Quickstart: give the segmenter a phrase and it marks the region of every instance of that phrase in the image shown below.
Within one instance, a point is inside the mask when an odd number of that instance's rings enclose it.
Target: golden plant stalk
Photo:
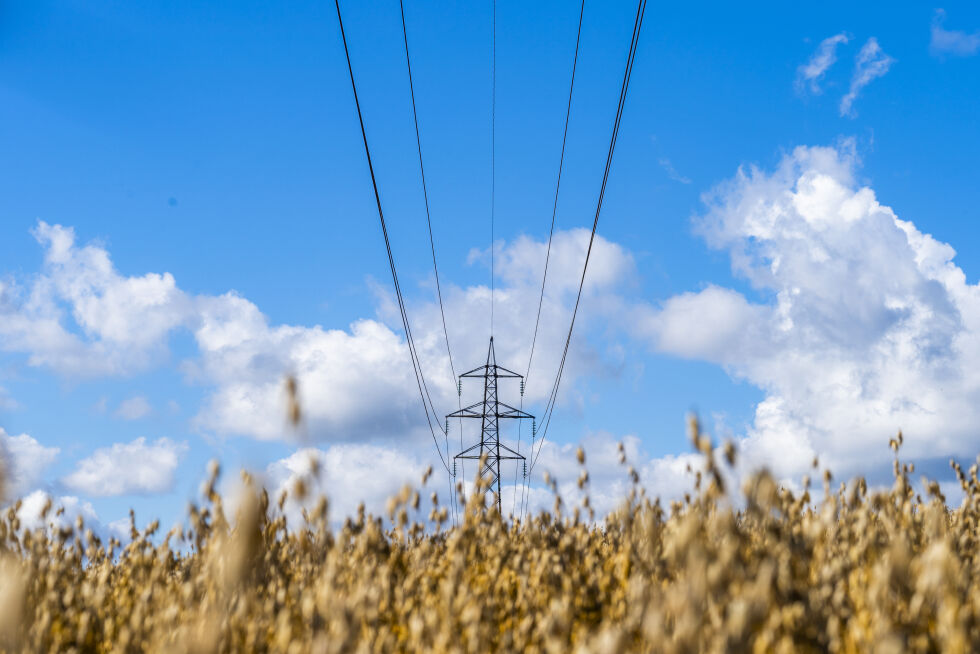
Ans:
[[[861,478],[833,492],[826,472],[823,497],[814,504],[807,479],[796,495],[763,470],[749,479],[739,497],[729,497],[711,441],[692,420],[691,440],[705,460],[694,495],[665,509],[643,491],[633,468],[630,498],[601,524],[562,514],[560,502],[519,525],[483,507],[480,486],[471,494],[462,525],[449,529],[446,510],[432,492],[426,520],[418,490],[407,487],[389,502],[386,522],[361,510],[335,530],[329,524],[326,499],[306,498],[308,483],[297,483],[293,492],[310,507],[302,525],[286,525],[283,494],[271,507],[267,493],[245,474],[243,496],[231,521],[216,490],[217,465],[204,485],[204,503],[190,507],[186,524],[159,538],[157,522],[140,531],[132,523],[132,543],[103,542],[79,519],[73,528],[25,530],[18,524],[15,504],[0,525],[0,650],[14,652],[556,652],[963,652],[980,650],[980,558],[977,554],[980,494],[976,465],[967,472],[953,464],[966,498],[959,508],[949,509],[937,483],[925,482],[926,500],[916,494],[909,479],[913,467],[896,462],[892,490],[871,493]],[[589,489],[584,452],[578,451],[579,489]],[[727,465],[735,465],[734,447],[721,448]],[[594,516],[587,496],[581,507]],[[891,442],[897,456],[902,437]]]

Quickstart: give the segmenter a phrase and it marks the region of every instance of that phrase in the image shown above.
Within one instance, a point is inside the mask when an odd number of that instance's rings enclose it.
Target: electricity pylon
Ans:
[[[456,460],[472,459],[483,462],[479,475],[486,493],[495,493],[498,511],[502,517],[501,504],[500,461],[505,460],[524,461],[526,467],[526,458],[500,442],[498,429],[500,419],[533,419],[533,416],[498,400],[498,379],[521,379],[521,394],[523,395],[523,376],[500,366],[496,362],[493,341],[491,336],[486,364],[459,375],[459,387],[461,393],[462,378],[484,378],[484,393],[483,400],[447,415],[447,425],[449,418],[473,418],[482,420],[480,441],[462,451],[454,457],[454,473]]]

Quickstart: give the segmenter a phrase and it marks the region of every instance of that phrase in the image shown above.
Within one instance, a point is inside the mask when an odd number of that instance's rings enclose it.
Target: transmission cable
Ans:
[[[412,71],[410,60],[403,0],[400,0],[400,6],[408,74],[420,167],[421,179],[433,265],[443,327],[447,352],[453,379],[456,377],[448,334],[434,243],[434,239],[427,193],[418,119],[415,98]]]
[[[415,98],[413,78],[408,44],[404,5],[404,0],[399,0],[406,61],[419,159],[421,179],[430,245],[441,318],[444,332],[446,348],[453,380],[456,380],[456,376],[449,339],[435,249],[433,231],[430,213],[421,144],[420,132]],[[450,459],[447,428],[445,432],[447,459]],[[454,492],[451,473],[450,478],[450,498],[454,498]],[[462,431],[459,436],[462,440]],[[455,512],[455,501],[453,502]],[[461,409],[461,400],[459,404]]]
[[[576,318],[581,299],[586,274],[590,258],[609,175],[612,159],[618,136],[624,104],[632,71],[639,32],[645,10],[646,0],[639,0],[632,39],[611,138],[591,233],[569,329],[557,375],[545,411],[542,437],[537,454],[532,464],[532,468],[537,459],[552,416]]]
[[[646,0],[639,0],[628,57],[613,128],[591,233],[568,332],[556,378],[542,419],[543,428],[537,451],[532,460],[531,469],[532,471],[541,453],[556,401],[559,387],[569,348],[575,322],[583,290],[585,278],[593,246],[599,218],[603,202],[616,143],[636,53],[639,35],[646,7]]]
[[[438,444],[430,415],[430,408],[438,426],[438,415],[431,401],[414,342],[396,269],[375,175],[357,90],[339,4],[339,0],[334,0],[346,58],[365,152],[368,165],[391,273],[408,346],[419,391],[432,437],[441,461],[448,473],[450,470]]]
[[[524,380],[526,386],[532,363],[539,326],[542,308],[555,224],[564,156],[565,152],[571,107],[584,13],[585,0],[582,0],[580,10],[570,83],[561,150],[554,196],[553,209],[547,246],[544,270],[535,325],[532,339],[532,343]],[[519,423],[518,453],[520,452],[521,432]],[[523,410],[523,392],[521,398],[521,410]],[[523,486],[522,488],[522,505],[523,503]],[[514,497],[516,505],[516,491]]]
[[[491,67],[491,157],[491,230],[490,251],[491,269],[490,284],[491,288],[490,307],[490,334],[492,339],[494,323],[494,294],[495,290],[494,269],[495,193],[495,91],[496,69],[496,0],[492,0],[492,44]]]

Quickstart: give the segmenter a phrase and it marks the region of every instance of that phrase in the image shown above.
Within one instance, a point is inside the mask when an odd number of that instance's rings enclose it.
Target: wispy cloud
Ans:
[[[664,157],[659,159],[659,165],[663,168],[670,179],[683,184],[691,184],[692,180],[689,178],[678,173],[669,159]]]
[[[980,30],[970,33],[960,30],[947,30],[943,28],[946,12],[942,9],[937,9],[934,15],[931,31],[930,51],[935,57],[948,54],[956,56],[972,56],[980,53]]]
[[[837,60],[836,50],[839,44],[846,44],[850,38],[844,33],[840,33],[823,40],[807,62],[798,67],[795,87],[798,93],[804,93],[808,87],[813,94],[821,93],[820,83],[826,72]]]
[[[135,396],[122,402],[113,415],[118,418],[126,420],[136,420],[148,416],[152,411],[152,407],[146,398],[142,396]]]
[[[15,401],[3,387],[0,387],[0,410],[14,410],[20,407],[19,403]]]
[[[858,54],[849,92],[842,99],[840,105],[840,115],[853,117],[857,114],[853,109],[853,105],[861,90],[875,79],[884,76],[888,71],[895,60],[882,50],[876,39],[872,37],[867,41]]]

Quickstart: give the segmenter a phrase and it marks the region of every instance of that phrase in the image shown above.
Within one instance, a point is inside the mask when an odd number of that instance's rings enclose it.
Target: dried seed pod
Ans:
[[[777,480],[764,469],[745,478],[743,497],[728,497],[707,436],[697,432],[697,488],[678,488],[686,502],[661,502],[639,484],[642,467],[628,468],[633,483],[619,508],[610,512],[607,486],[591,498],[545,477],[553,499],[534,487],[531,517],[516,523],[483,506],[485,484],[478,484],[461,526],[452,526],[453,502],[440,507],[433,491],[427,525],[408,513],[420,504],[420,490],[405,485],[390,501],[386,520],[359,504],[356,515],[328,522],[326,498],[303,502],[306,523],[285,520],[298,498],[294,482],[310,483],[305,475],[295,477],[274,507],[254,477],[245,474],[233,521],[225,519],[214,466],[201,507],[190,505],[186,525],[172,529],[160,543],[154,539],[158,521],[140,529],[131,513],[131,541],[123,549],[114,537],[104,550],[95,526],[73,525],[74,515],[48,506],[48,527],[25,529],[18,516],[25,504],[10,506],[0,527],[0,651],[541,651],[677,652],[702,651],[972,651],[980,640],[980,576],[974,574],[980,499],[975,466],[966,474],[952,462],[964,499],[956,509],[945,506],[942,485],[927,479],[920,482],[924,501],[908,479],[915,466],[895,460],[895,486],[870,492],[861,477],[830,495],[831,474],[824,472],[825,492],[811,504],[808,481]],[[590,483],[584,467],[577,478],[580,491]],[[606,519],[595,524],[596,508]],[[538,509],[552,499],[552,510]]]

